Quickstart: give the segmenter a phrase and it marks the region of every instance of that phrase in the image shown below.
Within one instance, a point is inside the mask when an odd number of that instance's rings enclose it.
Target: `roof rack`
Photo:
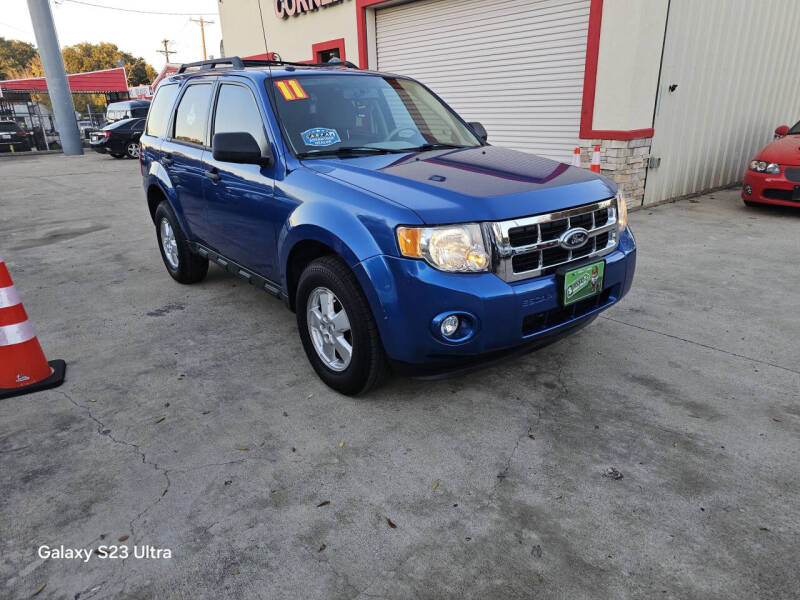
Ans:
[[[228,65],[234,69],[243,69],[247,67],[270,66],[283,66],[291,68],[306,68],[310,67],[317,68],[343,67],[358,70],[358,68],[353,62],[334,59],[326,63],[309,63],[278,60],[252,59],[242,59],[237,56],[232,57],[221,58],[181,64],[176,74],[185,73],[189,68],[197,68],[200,70],[207,70],[214,69],[219,65]]]
[[[244,67],[267,66],[284,66],[304,68],[312,67],[318,68],[344,67],[358,70],[360,67],[349,61],[344,61],[337,59],[324,63],[319,62],[315,63],[297,62],[278,60],[250,59],[241,60]]]
[[[181,64],[177,72],[178,74],[183,73],[189,68],[212,69],[216,68],[217,65],[229,65],[235,69],[243,69],[244,65],[242,59],[237,56],[232,57],[222,58]]]

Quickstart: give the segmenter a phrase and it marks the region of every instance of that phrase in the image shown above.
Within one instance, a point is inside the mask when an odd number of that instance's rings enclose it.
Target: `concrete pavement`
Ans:
[[[793,598],[799,589],[800,503],[796,482],[800,479],[800,321],[797,310],[800,211],[744,208],[735,189],[635,212],[630,219],[640,249],[637,275],[631,294],[582,332],[534,354],[456,379],[432,382],[396,378],[368,397],[353,399],[334,394],[317,379],[301,348],[293,315],[281,303],[212,266],[206,282],[182,287],[170,279],[161,262],[135,162],[90,154],[82,157],[47,156],[0,162],[0,247],[48,357],[68,361],[67,382],[59,389],[0,401],[0,598],[28,598],[45,584],[37,598],[637,598]],[[40,546],[93,549],[112,544],[129,549],[129,558],[41,559]],[[172,558],[135,558],[134,546],[169,549]],[[622,479],[604,476],[610,467],[620,471]]]

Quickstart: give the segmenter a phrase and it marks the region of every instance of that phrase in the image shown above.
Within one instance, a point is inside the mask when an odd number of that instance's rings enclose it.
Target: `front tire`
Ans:
[[[296,297],[296,311],[299,334],[305,351],[312,366],[324,383],[343,394],[350,395],[362,394],[379,385],[388,374],[388,366],[376,323],[366,298],[351,270],[339,257],[327,256],[315,260],[306,267],[299,280]]]
[[[170,206],[166,201],[162,201],[157,208],[155,214],[156,232],[160,251],[166,268],[173,279],[183,284],[190,284],[204,280],[208,270],[208,259],[192,253],[185,237]]]

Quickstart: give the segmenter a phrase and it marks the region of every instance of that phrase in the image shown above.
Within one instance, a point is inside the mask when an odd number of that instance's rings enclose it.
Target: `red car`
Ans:
[[[790,129],[786,124],[775,129],[776,139],[758,152],[751,162],[744,176],[742,195],[745,204],[749,206],[762,203],[767,204],[800,207],[800,121]]]

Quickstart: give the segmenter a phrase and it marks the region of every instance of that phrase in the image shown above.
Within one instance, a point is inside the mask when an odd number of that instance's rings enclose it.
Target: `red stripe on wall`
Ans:
[[[584,82],[579,135],[580,139],[600,139],[629,140],[644,137],[653,137],[654,129],[650,128],[631,130],[593,130],[593,114],[595,101],[597,70],[602,20],[603,0],[591,0],[587,43]]]

